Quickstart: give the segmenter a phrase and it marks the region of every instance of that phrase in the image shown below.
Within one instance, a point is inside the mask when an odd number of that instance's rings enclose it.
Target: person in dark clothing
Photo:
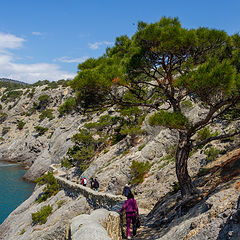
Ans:
[[[98,192],[99,184],[99,183],[96,178],[94,180],[93,187],[96,192]]]
[[[131,239],[130,226],[132,221],[133,233],[133,235],[136,235],[136,219],[139,214],[138,207],[135,199],[132,193],[129,193],[126,201],[125,201],[123,206],[119,212],[120,213],[124,211],[125,209],[126,213],[127,229],[126,233],[127,239]]]
[[[122,195],[128,197],[128,196],[131,192],[130,186],[127,184],[126,184],[123,189]]]
[[[90,178],[90,185],[91,189],[94,189],[94,179],[92,178]]]

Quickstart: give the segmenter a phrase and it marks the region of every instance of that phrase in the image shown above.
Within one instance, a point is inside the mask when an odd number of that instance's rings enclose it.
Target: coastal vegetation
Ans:
[[[41,177],[36,180],[36,184],[37,183],[40,185],[46,185],[44,189],[43,190],[43,194],[36,200],[40,203],[47,200],[50,197],[57,194],[59,190],[59,185],[54,177],[52,172],[48,172]]]
[[[47,218],[51,213],[53,209],[52,206],[48,205],[44,206],[37,212],[35,213],[32,213],[32,222],[35,226],[35,224],[39,224],[41,225],[45,223],[46,223],[47,219]]]
[[[150,117],[149,122],[152,126],[159,125],[170,129],[174,129],[178,132],[179,138],[175,156],[176,172],[181,192],[183,197],[194,194],[198,192],[191,179],[188,172],[188,160],[191,151],[212,141],[238,135],[239,129],[233,132],[226,131],[215,134],[206,130],[210,125],[215,123],[232,113],[237,111],[240,100],[240,72],[239,56],[240,36],[237,34],[230,36],[223,31],[205,28],[191,29],[183,28],[177,18],[168,18],[164,17],[158,22],[149,24],[139,21],[137,32],[132,37],[122,36],[117,38],[114,46],[107,49],[104,55],[96,59],[91,58],[78,65],[78,75],[70,82],[70,86],[76,91],[76,103],[87,113],[115,105],[119,110],[135,108],[142,112],[142,116],[149,110],[155,110],[154,114]],[[186,107],[191,109],[188,98],[206,110],[206,114],[194,122],[185,113]],[[134,125],[123,124],[118,132],[123,136],[130,134],[137,135],[140,123],[136,125],[136,118],[129,119]],[[225,118],[227,125],[235,118]],[[126,125],[127,131],[123,131]]]

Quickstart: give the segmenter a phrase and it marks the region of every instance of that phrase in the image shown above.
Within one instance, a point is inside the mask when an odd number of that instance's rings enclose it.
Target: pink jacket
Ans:
[[[131,214],[135,215],[138,214],[138,207],[135,199],[131,198],[125,201],[123,206],[119,212],[121,212],[125,209],[127,214]]]

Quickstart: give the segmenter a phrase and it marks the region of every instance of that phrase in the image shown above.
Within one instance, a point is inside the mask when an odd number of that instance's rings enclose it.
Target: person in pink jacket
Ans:
[[[127,229],[126,236],[127,234],[127,239],[131,239],[130,229],[130,225],[132,221],[133,233],[133,235],[136,235],[136,219],[139,214],[138,207],[135,199],[132,193],[131,193],[126,197],[129,198],[125,201],[123,206],[119,212],[120,213],[124,211],[125,209],[126,213]]]

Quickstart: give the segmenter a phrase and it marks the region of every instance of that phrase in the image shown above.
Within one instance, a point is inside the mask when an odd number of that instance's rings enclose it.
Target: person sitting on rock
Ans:
[[[135,199],[132,193],[129,193],[127,197],[128,199],[125,201],[123,206],[119,212],[120,213],[124,211],[125,209],[126,213],[126,217],[127,227],[126,233],[127,239],[131,239],[130,228],[130,226],[132,221],[133,233],[134,237],[136,234],[136,219],[139,214],[138,207]]]
[[[131,189],[129,185],[127,184],[126,184],[123,189],[122,195],[128,197],[128,196],[131,192]]]

